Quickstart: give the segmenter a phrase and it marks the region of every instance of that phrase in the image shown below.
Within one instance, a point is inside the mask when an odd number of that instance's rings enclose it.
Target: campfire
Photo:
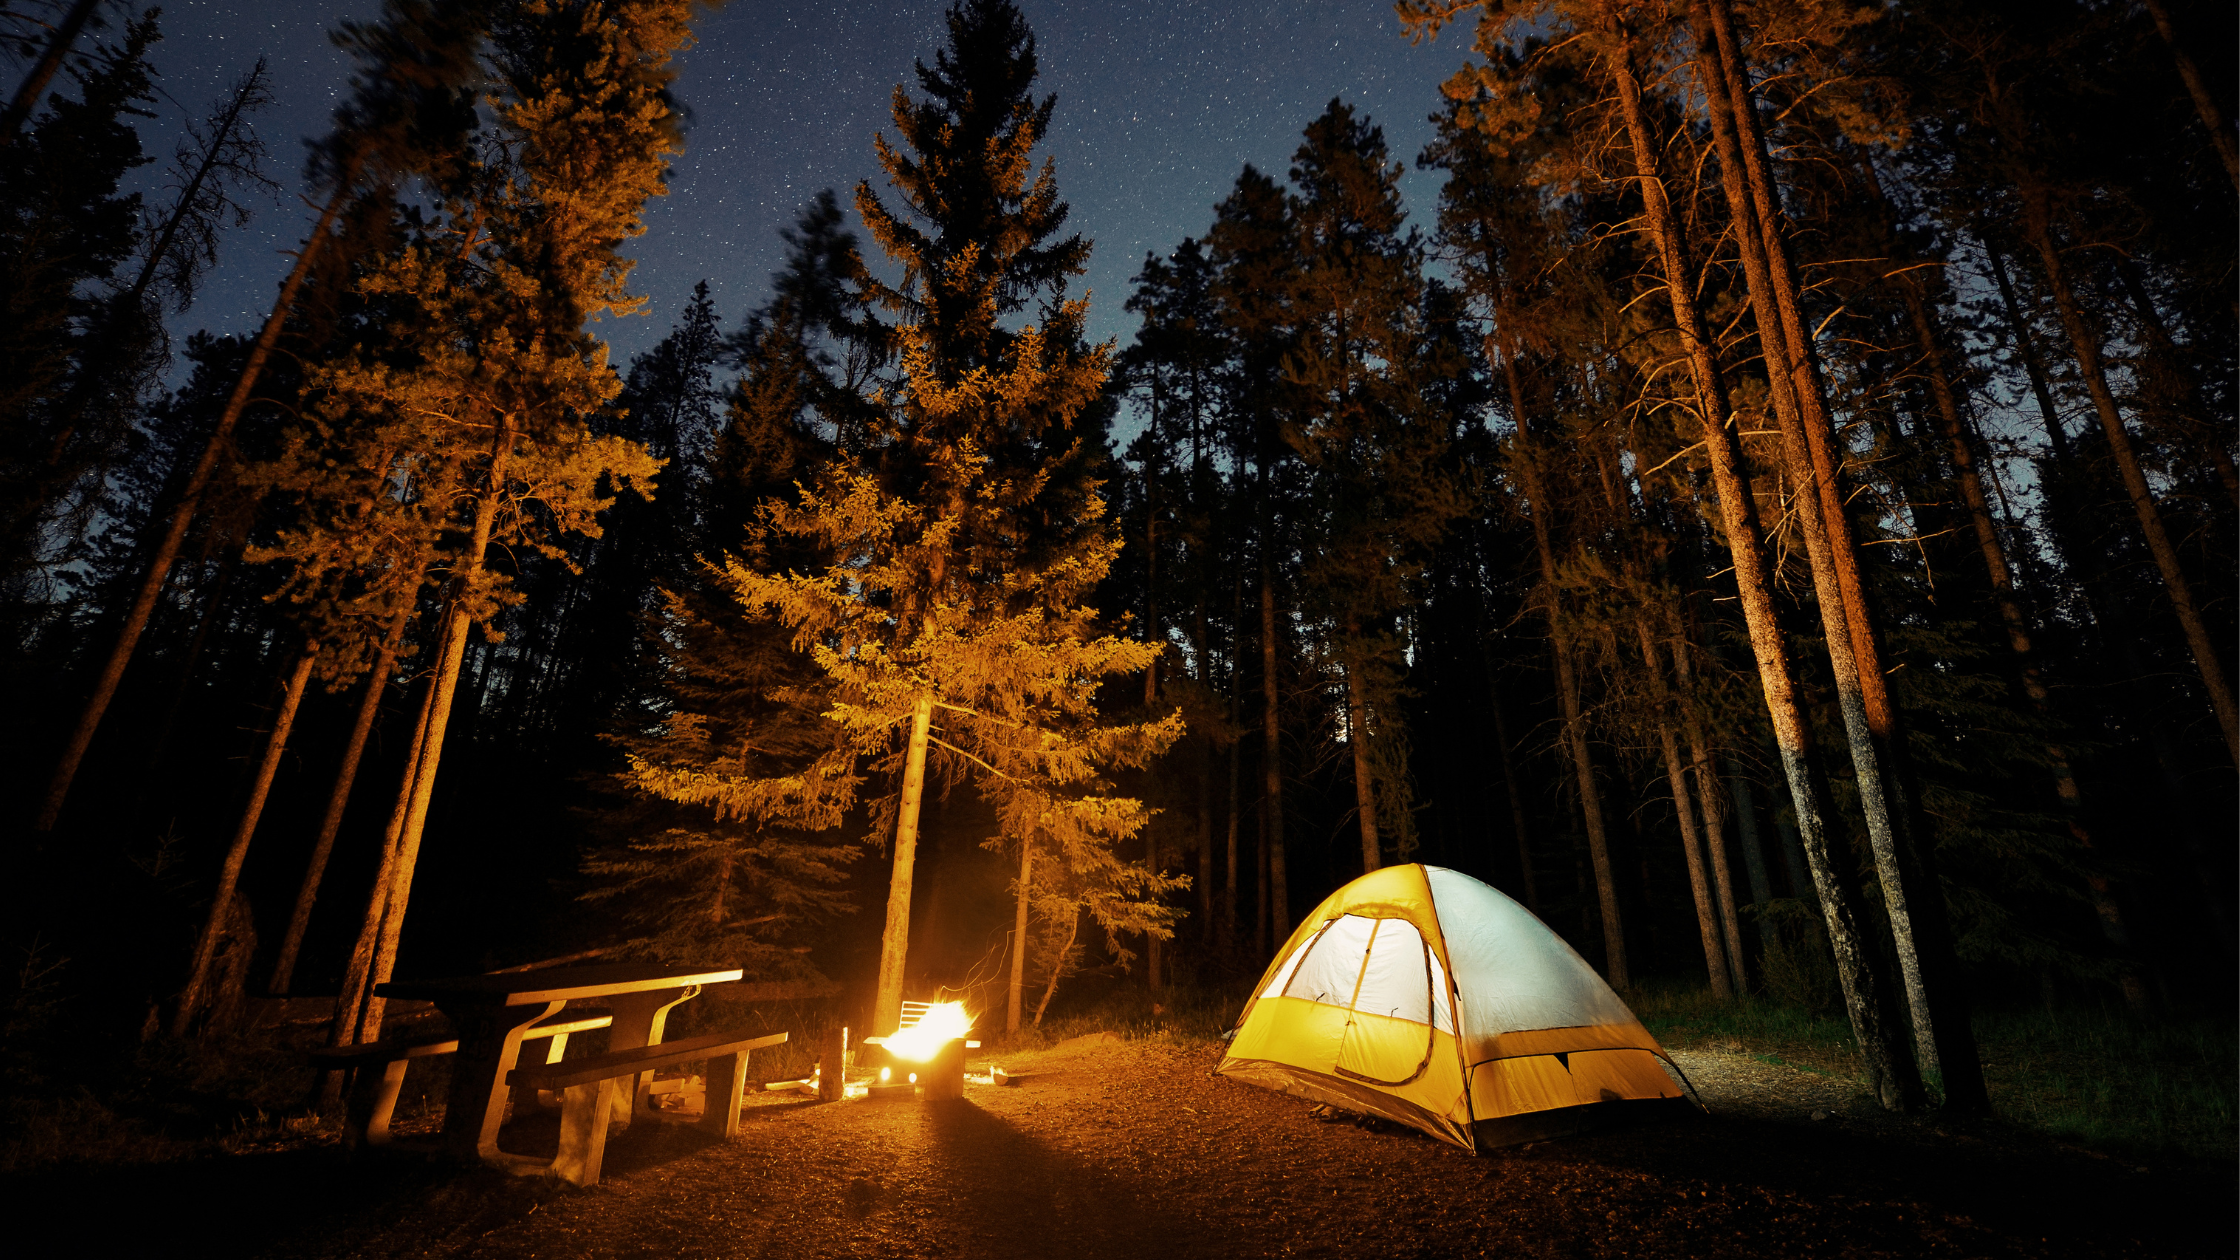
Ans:
[[[908,1082],[924,1100],[935,1101],[961,1098],[964,1079],[965,1051],[980,1044],[965,1038],[972,1030],[972,1018],[961,1002],[903,1004],[902,1028],[886,1038],[866,1038],[866,1044],[881,1044],[892,1058],[908,1063],[922,1064],[914,1071],[907,1070]],[[892,1081],[893,1068],[881,1068],[881,1087],[898,1088],[902,1083]],[[881,1091],[874,1087],[874,1097]]]
[[[927,1004],[914,1022],[905,1021],[905,1026],[895,1034],[884,1039],[884,1047],[894,1057],[919,1062],[930,1062],[949,1041],[964,1039],[972,1030],[972,1018],[960,1002]]]
[[[878,1068],[876,1075],[862,1078],[846,1073],[838,1090],[823,1089],[824,1062],[810,1077],[796,1081],[772,1082],[763,1087],[770,1090],[799,1090],[828,1098],[906,1098],[914,1095],[930,1100],[961,1099],[965,1076],[965,1051],[979,1048],[980,1041],[966,1039],[973,1028],[973,1018],[961,1003],[904,1002],[900,1029],[889,1037],[864,1037],[861,1044],[882,1047],[893,1063]],[[825,1061],[853,1065],[855,1057],[847,1052],[847,1030],[840,1029]],[[978,1084],[1009,1084],[1013,1079],[992,1066],[986,1075],[970,1078]]]

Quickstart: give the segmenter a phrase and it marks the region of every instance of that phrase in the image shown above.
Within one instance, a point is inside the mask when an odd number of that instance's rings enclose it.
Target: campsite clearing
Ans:
[[[605,1184],[593,1190],[394,1161],[352,1166],[331,1148],[37,1175],[11,1188],[107,1251],[154,1243],[190,1219],[208,1246],[236,1256],[936,1257],[1447,1256],[1906,1256],[2231,1255],[2236,1197],[2229,1163],[2170,1164],[2146,1171],[1991,1123],[1974,1129],[1881,1118],[1836,1080],[1732,1054],[1675,1052],[1716,1113],[1708,1117],[1473,1154],[1397,1124],[1310,1115],[1309,1103],[1212,1075],[1223,1048],[1213,1041],[1106,1041],[998,1060],[1031,1075],[1014,1088],[970,1087],[962,1104],[806,1102],[797,1095],[752,1095],[733,1142],[713,1142],[685,1124],[635,1125],[608,1146]],[[101,1202],[132,1202],[131,1214],[98,1211]]]

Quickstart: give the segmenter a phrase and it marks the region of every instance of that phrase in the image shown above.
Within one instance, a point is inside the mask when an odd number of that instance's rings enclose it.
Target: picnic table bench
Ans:
[[[786,1043],[789,1035],[782,1032],[754,1038],[738,1033],[718,1033],[619,1051],[580,1060],[513,1068],[506,1079],[518,1089],[552,1090],[561,1093],[561,1131],[557,1157],[539,1170],[581,1186],[595,1185],[600,1177],[603,1152],[619,1081],[705,1059],[705,1108],[698,1126],[705,1132],[727,1139],[735,1135],[751,1051]]]
[[[461,1042],[455,1035],[433,1032],[344,1047],[321,1047],[306,1052],[316,1065],[331,1070],[357,1068],[346,1110],[346,1136],[351,1147],[381,1147],[391,1142],[389,1126],[411,1060],[457,1053]],[[560,1062],[571,1034],[610,1026],[612,1014],[605,1011],[540,1022],[522,1031],[523,1042],[540,1039],[548,1041],[547,1063]],[[516,1094],[516,1111],[526,1098]]]
[[[618,963],[559,967],[380,985],[375,992],[385,999],[431,1000],[450,1021],[456,1034],[455,1058],[442,1135],[443,1150],[457,1159],[490,1163],[518,1171],[543,1170],[547,1165],[525,1162],[498,1149],[498,1130],[505,1116],[507,1078],[517,1067],[520,1048],[535,1026],[575,1001],[596,1001],[608,1010],[609,1051],[619,1053],[654,1047],[661,1043],[667,1012],[708,985],[739,981],[741,969]],[[635,1079],[624,1107],[609,1107],[612,1123],[623,1126],[648,1105],[653,1065],[627,1072]]]

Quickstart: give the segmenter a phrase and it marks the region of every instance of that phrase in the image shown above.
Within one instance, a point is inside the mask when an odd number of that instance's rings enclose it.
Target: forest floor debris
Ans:
[[[11,1179],[10,1196],[78,1229],[96,1219],[120,1250],[172,1236],[186,1218],[204,1245],[238,1257],[851,1256],[1449,1256],[2231,1255],[2236,1192],[2230,1163],[2182,1161],[2148,1171],[1992,1121],[1976,1125],[1882,1117],[1844,1080],[1712,1047],[1673,1054],[1712,1110],[1707,1116],[1472,1155],[1396,1125],[1331,1123],[1300,1100],[1214,1077],[1219,1043],[1159,1035],[996,1057],[1032,1077],[1011,1089],[972,1087],[959,1105],[818,1104],[793,1094],[751,1095],[737,1140],[717,1143],[680,1124],[640,1123],[610,1143],[605,1184],[589,1190],[392,1159],[351,1164],[332,1148],[264,1152],[133,1168],[62,1169]],[[526,1150],[539,1136],[534,1120],[510,1138]]]

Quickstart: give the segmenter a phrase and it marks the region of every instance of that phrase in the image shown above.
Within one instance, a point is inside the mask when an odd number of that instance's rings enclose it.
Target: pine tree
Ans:
[[[11,366],[0,383],[0,597],[11,632],[20,635],[43,597],[41,567],[56,558],[54,532],[76,533],[62,517],[73,512],[90,519],[98,504],[81,494],[88,465],[70,440],[63,402],[72,381],[108,348],[102,340],[102,291],[128,262],[140,239],[141,196],[121,187],[129,172],[147,162],[132,121],[154,99],[148,52],[159,36],[154,13],[138,18],[81,73],[76,99],[55,93],[28,133],[0,150],[0,353]]]
[[[1061,591],[1085,593],[1094,582],[1058,576],[1072,566],[1101,563],[1103,506],[1089,478],[1094,450],[1075,426],[1104,381],[1107,352],[1080,345],[1085,303],[1065,297],[1066,281],[1084,267],[1090,246],[1077,235],[1060,236],[1068,215],[1049,162],[1034,172],[1031,155],[1047,131],[1056,98],[1030,96],[1038,68],[1033,34],[1009,0],[967,0],[947,10],[948,41],[931,66],[915,67],[922,99],[896,89],[893,115],[900,147],[878,140],[878,156],[905,209],[892,212],[865,183],[856,190],[857,211],[883,248],[904,269],[900,286],[870,286],[882,306],[901,319],[895,343],[903,374],[891,443],[879,460],[884,487],[926,510],[911,523],[914,581],[892,589],[899,636],[931,646],[963,628],[940,628],[954,600],[984,617],[1018,616]],[[917,803],[911,780],[922,780],[936,695],[926,692],[913,709],[875,1023],[890,1026],[899,1008],[909,898],[907,836],[914,846]],[[1102,647],[1056,668],[1138,673],[1155,657]],[[1044,605],[1047,625],[989,623],[994,634],[1050,633],[1066,643],[1087,629]],[[1014,697],[959,695],[968,711],[1023,703],[1035,686],[1022,677]],[[1069,826],[1059,848],[1081,854],[1084,833]],[[1005,320],[1032,310],[1040,323],[1014,328]],[[1038,842],[1032,832],[1006,831],[1022,847]],[[1137,822],[1117,821],[1110,839],[1132,833]]]
[[[1214,288],[1218,274],[1201,241],[1188,237],[1166,258],[1148,254],[1125,307],[1143,321],[1134,342],[1123,354],[1115,384],[1146,422],[1126,453],[1140,471],[1123,487],[1120,518],[1142,521],[1142,545],[1125,553],[1111,580],[1131,584],[1139,570],[1144,596],[1138,636],[1153,643],[1188,643],[1188,672],[1155,661],[1144,677],[1148,708],[1162,697],[1184,706],[1192,738],[1146,777],[1145,791],[1170,818],[1187,813],[1202,942],[1211,945],[1218,931],[1234,929],[1236,881],[1231,877],[1222,894],[1226,912],[1216,915],[1215,796],[1218,758],[1226,750],[1234,771],[1236,732],[1228,683],[1238,646],[1232,633],[1224,643],[1217,594],[1230,570],[1228,546],[1251,532],[1221,468],[1231,444],[1221,395],[1228,345]],[[1185,835],[1185,825],[1174,820],[1146,834],[1162,856],[1169,852],[1165,839]],[[1156,985],[1164,971],[1158,938],[1152,938],[1146,976]],[[1177,599],[1161,602],[1161,591],[1172,588]],[[1181,867],[1184,844],[1172,850]]]
[[[727,564],[771,575],[828,565],[821,549],[754,529],[765,502],[798,503],[799,485],[842,449],[861,450],[865,404],[857,390],[875,354],[856,290],[863,268],[830,192],[816,197],[784,236],[788,249],[771,298],[728,343],[743,372],[734,384],[696,496],[705,507],[684,554],[702,558],[662,581],[654,631],[644,632],[645,651],[657,665],[657,699],[649,712],[628,715],[614,738],[628,759],[619,781],[630,797],[607,811],[604,828],[632,837],[588,857],[586,901],[613,905],[643,946],[666,957],[732,960],[762,979],[817,979],[793,946],[807,930],[854,909],[832,886],[861,849],[835,836],[860,793],[860,776],[846,770],[836,727],[822,718],[832,692],[816,669],[792,650],[792,634],[764,610],[745,607],[733,596]],[[803,775],[826,794],[759,788]],[[677,915],[678,903],[706,905],[706,914]],[[671,476],[664,502],[685,491]]]
[[[359,288],[386,309],[413,355],[404,363],[360,353],[335,364],[324,386],[353,405],[407,416],[421,426],[416,447],[442,453],[431,462],[453,473],[440,492],[455,508],[424,734],[397,811],[387,890],[381,891],[368,985],[381,983],[393,965],[470,628],[508,602],[504,576],[486,563],[493,540],[560,559],[567,534],[598,535],[598,516],[621,487],[649,484],[660,465],[639,442],[594,433],[590,421],[621,389],[586,321],[640,305],[624,288],[630,264],[618,252],[642,227],[639,217],[646,199],[661,192],[668,158],[682,140],[668,95],[676,53],[689,42],[689,5],[681,0],[626,0],[569,6],[530,0],[500,12],[492,28],[489,126],[437,215],[420,224],[400,251],[367,270]],[[338,1037],[377,1035],[382,1002],[371,997],[360,1014],[339,1012]]]
[[[894,116],[903,148],[879,140],[880,157],[913,218],[888,210],[866,184],[856,191],[859,212],[904,273],[899,287],[865,286],[900,322],[891,333],[901,370],[863,453],[845,452],[802,485],[800,503],[765,502],[755,535],[758,546],[807,550],[822,558],[814,568],[779,573],[729,560],[722,578],[744,609],[768,609],[820,674],[809,685],[772,692],[773,701],[818,713],[837,734],[790,774],[746,773],[698,783],[640,763],[639,786],[680,803],[716,805],[729,817],[823,830],[853,806],[861,774],[900,775],[899,790],[873,801],[874,831],[894,828],[894,857],[873,1024],[886,1031],[899,1024],[918,816],[928,770],[974,781],[1001,818],[1001,842],[1051,848],[1094,885],[1092,903],[1113,917],[1108,927],[1143,926],[1130,908],[1164,882],[1110,852],[1145,821],[1139,802],[1107,794],[1104,772],[1143,761],[1180,735],[1180,721],[1103,725],[1093,705],[1097,679],[1145,669],[1156,649],[1098,633],[1095,611],[1082,603],[1117,551],[1088,471],[1090,449],[1076,423],[1100,392],[1108,353],[1080,344],[1085,304],[1062,293],[1089,248],[1077,236],[1050,242],[1067,215],[1048,165],[1030,181],[1030,158],[1055,105],[1027,95],[1036,72],[1033,37],[1010,4],[977,0],[949,9],[949,44],[916,72],[925,100],[896,89]],[[1038,304],[1039,322],[1017,328],[1003,321]]]
[[[1296,426],[1285,433],[1306,464],[1306,519],[1301,522],[1303,589],[1322,626],[1345,689],[1346,741],[1353,770],[1356,820],[1364,872],[1384,864],[1387,833],[1397,856],[1411,852],[1412,807],[1400,715],[1406,648],[1399,617],[1419,598],[1415,588],[1429,550],[1462,506],[1443,465],[1448,433],[1426,398],[1427,382],[1437,374],[1426,327],[1420,244],[1404,225],[1397,188],[1401,166],[1388,160],[1381,131],[1336,99],[1307,129],[1290,174],[1295,188],[1292,216],[1299,255],[1289,306],[1297,340],[1284,365]]]
[[[1596,530],[1561,519],[1571,495],[1561,492],[1570,438],[1565,432],[1566,401],[1582,390],[1560,362],[1562,346],[1582,334],[1568,314],[1598,305],[1575,270],[1559,263],[1576,242],[1566,235],[1562,213],[1523,191],[1535,153],[1507,152],[1475,121],[1483,102],[1464,100],[1451,105],[1425,163],[1448,171],[1440,212],[1440,242],[1472,300],[1492,326],[1487,342],[1513,432],[1503,454],[1502,469],[1513,481],[1515,498],[1532,529],[1539,584],[1533,596],[1545,625],[1562,725],[1558,738],[1569,766],[1592,866],[1606,977],[1621,988],[1630,981],[1629,959],[1604,806],[1590,747],[1583,669],[1568,626],[1568,583],[1563,576],[1575,537],[1592,540]],[[1574,95],[1553,86],[1545,92],[1552,103]]]
[[[217,262],[221,233],[246,226],[253,217],[246,197],[273,195],[279,186],[264,173],[265,149],[253,127],[254,115],[272,105],[266,67],[262,59],[216,100],[206,118],[188,124],[163,175],[169,204],[141,212],[132,271],[116,276],[117,289],[104,296],[88,319],[70,383],[50,404],[43,487],[14,506],[15,519],[34,519],[64,535],[49,544],[67,548],[66,538],[83,530],[71,517],[89,516],[86,487],[99,483],[114,463],[140,405],[170,361],[170,340],[164,328],[164,313],[184,314],[191,308],[202,278]]]
[[[31,824],[37,832],[54,829],[78,770],[161,595],[171,567],[213,481],[267,361],[333,228],[370,174],[379,183],[438,173],[447,146],[465,122],[460,86],[472,74],[488,11],[482,0],[437,8],[422,0],[389,0],[382,22],[344,25],[337,39],[356,54],[361,66],[332,133],[314,150],[313,175],[328,196],[207,439],[175,499],[165,528],[145,559],[137,589],[55,765]]]
[[[1288,200],[1275,181],[1248,164],[1215,210],[1216,218],[1207,236],[1217,271],[1214,293],[1232,345],[1222,391],[1234,461],[1253,466],[1248,509],[1257,573],[1257,639],[1260,683],[1259,725],[1261,766],[1258,869],[1261,895],[1256,898],[1255,949],[1271,951],[1289,935],[1289,882],[1282,740],[1283,676],[1278,629],[1279,579],[1289,574],[1292,543],[1287,533],[1286,509],[1297,490],[1296,459],[1283,440],[1282,363],[1293,347],[1287,297],[1297,262]]]

